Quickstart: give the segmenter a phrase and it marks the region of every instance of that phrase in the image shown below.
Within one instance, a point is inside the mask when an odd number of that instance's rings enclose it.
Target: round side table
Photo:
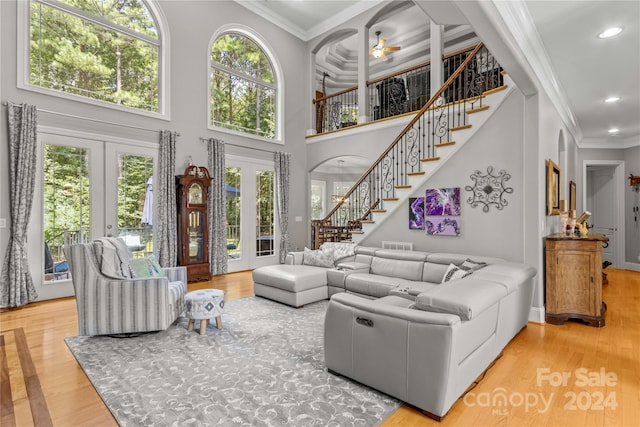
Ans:
[[[199,334],[205,334],[207,324],[215,317],[217,329],[222,329],[221,315],[224,307],[224,291],[215,289],[203,289],[190,292],[185,295],[185,315],[189,319],[188,330],[193,331],[195,320],[200,320]]]

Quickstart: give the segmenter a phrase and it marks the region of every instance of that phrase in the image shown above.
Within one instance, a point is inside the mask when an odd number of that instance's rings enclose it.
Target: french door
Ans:
[[[73,295],[73,291],[70,274],[63,250],[64,245],[90,241],[105,236],[121,236],[136,257],[153,252],[153,208],[151,202],[152,178],[157,156],[157,145],[142,143],[113,143],[89,137],[61,135],[44,131],[38,135],[42,155],[36,188],[29,239],[30,253],[42,253],[42,258],[30,266],[40,299],[47,299]]]
[[[277,226],[275,208],[275,179],[273,162],[271,162],[226,155],[227,235],[228,271],[233,272],[251,269],[264,265],[278,263],[278,237],[279,231]]]

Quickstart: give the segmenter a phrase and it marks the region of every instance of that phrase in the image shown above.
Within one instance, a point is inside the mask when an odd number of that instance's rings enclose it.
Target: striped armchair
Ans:
[[[77,303],[79,336],[123,334],[163,330],[169,327],[183,312],[187,281],[185,267],[165,268],[166,277],[134,278],[119,279],[107,277],[101,272],[96,255],[97,242],[85,244],[76,244],[64,248],[65,256],[69,263]]]

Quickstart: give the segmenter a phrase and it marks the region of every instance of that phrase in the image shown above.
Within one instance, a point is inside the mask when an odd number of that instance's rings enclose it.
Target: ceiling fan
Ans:
[[[388,59],[384,52],[398,51],[402,48],[398,46],[389,46],[385,47],[386,39],[380,39],[381,31],[376,31],[375,33],[377,37],[377,42],[372,48],[371,46],[369,55],[382,60],[385,61]]]

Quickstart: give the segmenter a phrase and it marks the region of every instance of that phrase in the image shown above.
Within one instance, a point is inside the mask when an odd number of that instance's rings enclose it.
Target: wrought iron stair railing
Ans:
[[[336,204],[321,222],[330,227],[347,227],[351,223],[368,215],[374,208],[374,201],[381,201],[380,209],[384,210],[384,202],[397,200],[397,190],[410,187],[409,176],[425,174],[423,166],[426,162],[437,161],[437,148],[453,144],[452,132],[469,127],[467,114],[489,108],[483,104],[484,96],[493,89],[503,86],[503,70],[482,42],[469,51],[464,59],[442,86],[425,104],[388,147]]]

